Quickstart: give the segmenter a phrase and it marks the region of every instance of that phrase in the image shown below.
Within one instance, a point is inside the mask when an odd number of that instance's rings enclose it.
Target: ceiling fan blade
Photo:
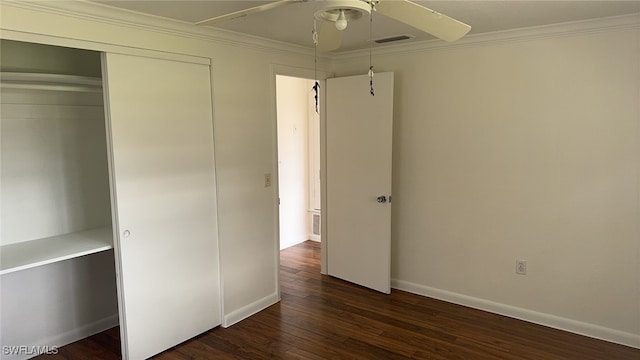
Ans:
[[[334,50],[339,48],[341,44],[343,33],[344,31],[338,30],[333,22],[326,21],[322,21],[320,25],[320,29],[318,33],[318,41],[317,52],[326,52]]]
[[[309,1],[307,0],[278,0],[280,1],[271,2],[266,4],[253,7],[210,18],[196,22],[195,25],[212,25],[224,21],[246,16],[250,14],[264,11],[273,9],[282,6],[300,2]]]
[[[381,14],[402,22],[444,40],[448,42],[456,41],[469,32],[470,26],[459,21],[410,1],[406,0],[382,0],[376,6],[376,11]]]

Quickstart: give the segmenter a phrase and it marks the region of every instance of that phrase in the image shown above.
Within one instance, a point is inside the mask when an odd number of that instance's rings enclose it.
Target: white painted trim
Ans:
[[[321,242],[321,238],[320,235],[310,234],[308,234],[308,239],[313,241],[320,242]]]
[[[271,119],[272,159],[272,170],[271,168],[272,180],[273,211],[274,231],[273,236],[275,268],[274,271],[276,297],[280,298],[280,253],[281,249],[280,236],[280,207],[281,203],[279,187],[280,181],[279,171],[278,138],[277,105],[277,75],[279,74],[278,65],[270,65],[270,78],[271,82],[270,87],[271,94],[270,95],[272,100],[270,104]]]
[[[302,78],[312,80],[314,80],[314,75],[318,75],[316,80],[324,80],[333,77],[333,73],[319,69],[315,72],[313,68],[302,67],[280,64],[271,64],[271,71],[273,79],[275,79],[275,75],[279,75],[286,76]],[[275,90],[275,81],[273,87]],[[275,103],[275,97],[274,99],[274,105]]]
[[[397,279],[392,279],[392,288],[465,306],[534,323],[582,335],[636,348],[640,348],[640,334],[635,334],[613,329],[598,325],[578,321],[567,318],[508,305],[448,291]]]
[[[51,349],[59,348],[63,346],[102,332],[118,325],[118,313],[82,326],[78,327],[66,332],[47,338],[39,340],[26,346],[28,349],[41,347],[39,348],[47,347]],[[7,355],[3,354],[2,359],[7,360],[21,360],[33,357],[34,355],[25,354],[13,355]]]
[[[229,327],[255,314],[280,301],[280,297],[279,297],[277,292],[273,293],[260,299],[240,308],[231,312],[224,317],[223,322],[221,326],[225,328]]]
[[[102,4],[85,1],[53,1],[33,2],[6,0],[2,2],[2,6],[7,6],[48,13],[113,25],[121,26],[175,36],[202,40],[261,50],[273,53],[313,56],[313,48],[296,45],[264,38],[206,26],[200,26],[187,22],[170,19],[117,8]],[[320,56],[319,60],[324,61],[331,58],[326,56]]]
[[[326,135],[327,127],[327,101],[320,101],[320,177],[321,207],[320,211],[321,221],[320,233],[321,241],[321,274],[328,275],[328,250],[327,225],[326,217],[327,201],[327,179],[326,175],[327,163],[327,155],[326,157],[327,145]],[[327,92],[326,87],[327,81],[321,82],[320,95],[320,99],[327,99]]]
[[[110,316],[85,325],[74,329],[46,340],[43,343],[57,344],[60,346],[68,344],[85,338],[96,334],[114,327],[119,324],[119,318],[117,313]]]
[[[65,38],[51,35],[30,33],[13,30],[0,29],[0,38],[11,40],[45,44],[50,45],[66,47],[73,47],[87,50],[112,53],[177,61],[205,65],[211,65],[211,59],[195,55],[180,54],[154,50],[91,41],[85,40]]]
[[[273,53],[314,56],[313,47],[306,47],[216,28],[196,25],[189,23],[112,7],[107,5],[85,1],[62,1],[32,2],[9,0],[3,0],[2,6],[14,7],[88,20],[181,37],[197,39],[241,47],[245,47]],[[373,49],[373,56],[385,56],[428,51],[438,49],[477,46],[508,42],[513,42],[600,32],[615,31],[640,27],[640,13],[539,26],[486,33],[468,35],[453,43],[449,43],[438,40],[432,40],[385,46]],[[338,53],[322,54],[318,55],[318,63],[335,63],[369,55],[369,49]],[[29,39],[15,39],[25,41]]]
[[[276,249],[276,292],[280,297],[280,278],[279,274],[280,264],[280,245],[279,212],[279,184],[278,161],[277,110],[277,98],[276,79],[278,75],[302,78],[306,79],[315,80],[319,81],[321,88],[320,101],[321,109],[321,123],[324,121],[325,113],[325,98],[324,88],[326,83],[326,79],[333,77],[333,73],[321,70],[316,70],[309,68],[278,64],[272,64],[270,68],[271,84],[271,113],[272,135],[272,150],[273,168],[271,169],[275,185],[273,190],[274,202],[274,238]],[[321,242],[321,273],[325,274],[326,262],[326,254],[325,243]]]
[[[220,307],[219,311],[220,315],[220,321],[223,321],[225,314],[225,307],[224,294],[225,284],[224,269],[223,260],[224,262],[223,250],[220,232],[219,211],[221,207],[220,198],[219,194],[221,193],[219,189],[218,174],[217,149],[216,132],[216,118],[215,93],[214,69],[212,65],[209,65],[209,70],[211,90],[212,122],[213,151],[214,165],[214,183],[216,204],[215,209],[216,227],[215,231],[217,242],[216,246],[218,254],[218,265],[219,301]]]
[[[527,41],[548,38],[553,38],[578,35],[640,28],[640,13],[636,14],[607,17],[594,19],[546,25],[486,33],[468,35],[453,43],[448,43],[441,40],[432,40],[385,46],[373,49],[373,56],[395,56],[404,54],[417,53],[441,49],[450,49],[463,47],[482,46],[503,43]],[[333,59],[336,62],[346,61],[358,58],[369,56],[369,49],[334,54]]]

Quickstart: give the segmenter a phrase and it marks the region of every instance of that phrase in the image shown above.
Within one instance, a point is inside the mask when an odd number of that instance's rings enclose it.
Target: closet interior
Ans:
[[[0,145],[1,157],[0,183],[1,219],[0,243],[1,329],[1,346],[36,346],[71,342],[118,324],[118,307],[113,247],[112,218],[100,52],[6,40],[1,39]]]
[[[0,78],[1,222],[0,240],[1,334],[0,347],[11,349],[19,346],[35,349],[64,345],[120,324],[123,359],[145,359],[221,324],[222,313],[217,230],[217,214],[210,59],[149,51],[120,48],[100,52],[3,39]],[[7,359],[24,359],[38,354],[30,350],[7,355]]]

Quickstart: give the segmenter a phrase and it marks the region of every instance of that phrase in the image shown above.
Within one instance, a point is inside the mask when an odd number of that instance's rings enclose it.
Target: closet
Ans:
[[[58,346],[120,324],[123,358],[138,359],[149,357],[211,328],[221,323],[220,285],[213,144],[210,60],[167,54],[100,52],[2,40],[1,113],[0,119],[1,171],[0,175],[1,227],[0,237],[1,345],[6,348],[26,346],[28,350],[10,354],[6,358],[29,358],[47,346]]]

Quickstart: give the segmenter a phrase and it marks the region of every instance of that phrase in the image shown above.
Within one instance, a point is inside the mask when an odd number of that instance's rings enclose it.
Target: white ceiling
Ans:
[[[524,0],[494,1],[476,0],[468,1],[424,1],[416,0],[415,2],[466,23],[472,26],[470,34],[475,34],[535,26],[636,13],[640,13],[640,0],[612,1],[577,0],[565,1],[528,1]],[[313,26],[313,14],[324,6],[323,0],[316,0],[302,3],[297,3],[216,24],[216,27],[237,32],[308,47],[313,47],[311,33]],[[272,1],[246,1],[242,0],[228,1],[217,0],[185,1],[174,0],[142,1],[133,1],[93,0],[101,4],[162,17],[193,23],[209,18],[235,11],[271,2]],[[402,23],[374,13],[373,24],[373,39],[385,38],[403,34],[409,35],[413,38],[402,42],[430,40],[434,38]],[[369,22],[365,18],[350,23],[344,35],[341,48],[335,52],[363,49],[369,47]]]

